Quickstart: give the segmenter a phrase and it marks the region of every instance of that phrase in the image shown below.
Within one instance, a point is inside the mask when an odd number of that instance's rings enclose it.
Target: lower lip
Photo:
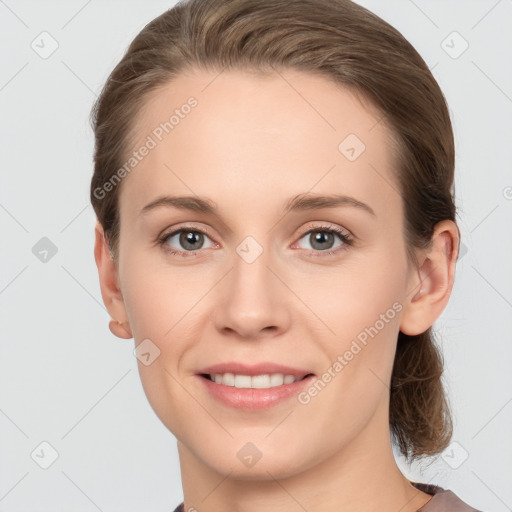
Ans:
[[[237,409],[253,411],[265,410],[295,396],[302,391],[305,387],[309,386],[315,375],[310,375],[299,381],[289,384],[285,384],[275,387],[262,389],[254,388],[239,388],[216,383],[199,375],[197,377],[203,382],[211,396],[224,404]]]

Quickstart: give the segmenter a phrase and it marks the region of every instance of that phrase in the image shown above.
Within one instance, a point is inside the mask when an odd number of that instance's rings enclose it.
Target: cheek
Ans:
[[[137,254],[132,254],[125,257],[122,277],[124,301],[134,336],[137,341],[146,338],[154,339],[157,344],[171,338],[174,332],[178,330],[189,321],[189,315],[194,315],[194,307],[204,293],[207,280],[202,272],[193,272],[190,267],[172,266],[166,263],[164,258],[160,259],[155,264],[155,256],[142,250]]]
[[[300,297],[309,309],[308,317],[316,317],[320,327],[325,327],[326,335],[324,339],[337,350],[341,349],[346,341],[360,336],[364,341],[365,329],[375,325],[379,331],[389,331],[390,324],[397,325],[400,307],[399,302],[403,295],[403,279],[400,268],[379,257],[372,261],[371,257],[364,261],[352,261],[337,268],[325,269],[325,273],[319,272],[303,275],[296,284],[300,285]]]
[[[331,373],[335,373],[337,383],[332,388],[343,389],[344,403],[355,398],[357,403],[353,402],[351,406],[364,407],[364,399],[368,403],[380,398],[383,391],[387,391],[387,386],[392,370],[401,316],[404,284],[403,268],[399,255],[383,251],[374,258],[367,258],[344,268],[338,273],[330,273],[325,277],[308,282],[305,288],[308,292],[308,305],[318,316],[329,329],[321,340],[323,350],[328,356]],[[334,394],[332,400],[340,400]],[[363,401],[357,402],[360,397]]]
[[[123,294],[128,317],[136,345],[142,344],[143,340],[149,339],[155,347],[149,344],[151,361],[147,365],[138,359],[137,364],[141,382],[146,396],[154,412],[171,431],[183,436],[182,423],[176,415],[176,411],[187,411],[191,405],[189,396],[178,382],[182,380],[182,355],[190,348],[191,340],[199,338],[188,330],[201,308],[194,308],[202,294],[199,281],[184,277],[187,273],[174,269],[172,273],[165,267],[156,268],[147,257],[147,264],[141,256],[132,255],[124,259],[124,272],[122,276]]]

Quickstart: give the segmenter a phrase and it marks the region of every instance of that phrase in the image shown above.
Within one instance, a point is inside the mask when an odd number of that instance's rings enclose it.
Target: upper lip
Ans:
[[[292,375],[295,377],[303,377],[314,372],[304,369],[299,369],[284,365],[268,362],[264,362],[254,365],[250,365],[238,362],[230,362],[226,363],[221,363],[206,367],[199,371],[198,374],[206,374],[210,375],[219,374],[230,373],[238,375],[246,375],[251,376],[267,374],[273,374],[280,373],[286,375]]]

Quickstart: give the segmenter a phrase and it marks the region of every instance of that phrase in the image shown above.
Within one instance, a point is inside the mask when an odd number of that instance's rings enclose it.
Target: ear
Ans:
[[[459,251],[460,233],[456,224],[450,220],[443,220],[436,225],[432,237],[431,247],[420,252],[420,267],[412,272],[408,284],[410,291],[406,299],[400,326],[400,331],[407,335],[417,335],[426,331],[439,317],[445,308],[450,296],[454,281],[456,263]]]
[[[119,338],[128,339],[133,337],[128,321],[123,297],[119,286],[118,269],[110,253],[102,225],[98,220],[95,227],[95,241],[94,254],[99,276],[101,292],[104,303],[112,319],[108,325],[112,333]]]

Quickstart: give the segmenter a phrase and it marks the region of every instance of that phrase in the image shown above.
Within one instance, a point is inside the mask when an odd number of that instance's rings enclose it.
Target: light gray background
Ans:
[[[0,214],[2,234],[2,260],[0,278],[1,343],[0,348],[0,511],[171,511],[183,499],[175,438],[158,420],[142,391],[133,350],[134,340],[120,341],[108,331],[109,317],[102,303],[93,252],[94,215],[88,197],[92,166],[93,136],[87,120],[93,100],[131,40],[145,24],[175,3],[171,1],[52,1],[0,0],[0,38],[2,60],[0,80],[1,136],[1,161]],[[414,479],[450,488],[471,505],[487,511],[512,511],[512,387],[511,382],[512,342],[512,179],[511,166],[512,122],[512,1],[366,0],[360,2],[399,29],[422,54],[446,95],[451,111],[457,147],[456,192],[463,246],[451,301],[436,326],[443,340],[447,380],[455,418],[454,444],[441,458],[408,468],[399,460],[404,473]],[[49,238],[59,251],[42,263],[32,250],[43,236]],[[51,38],[39,35],[46,30],[59,46],[46,60],[31,48],[32,42],[51,50]],[[59,456],[46,470],[39,466],[51,463],[51,449],[41,442],[50,443]],[[463,48],[464,39],[470,47],[454,59]]]

